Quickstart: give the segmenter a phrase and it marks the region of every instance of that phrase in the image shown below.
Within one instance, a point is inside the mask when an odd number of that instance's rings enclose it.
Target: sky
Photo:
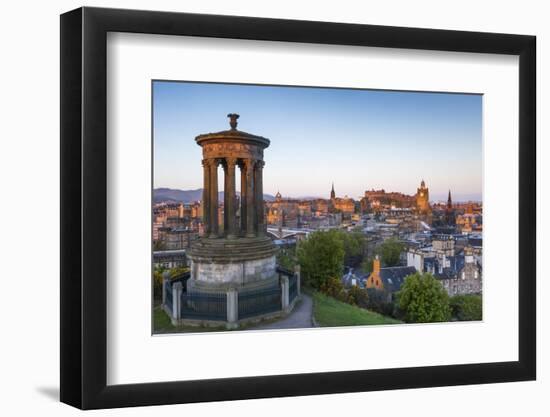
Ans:
[[[271,144],[264,152],[264,193],[275,195],[279,190],[284,197],[328,197],[333,182],[337,197],[361,198],[365,190],[378,189],[414,194],[423,178],[430,189],[430,201],[446,200],[450,188],[454,201],[481,200],[482,186],[482,95],[329,88],[273,86],[161,81],[153,81],[153,96],[154,186],[187,190],[202,188],[201,147],[196,144],[194,138],[200,134],[230,129],[227,113],[240,113],[238,130],[270,138]],[[219,187],[223,191],[223,174],[220,166]]]

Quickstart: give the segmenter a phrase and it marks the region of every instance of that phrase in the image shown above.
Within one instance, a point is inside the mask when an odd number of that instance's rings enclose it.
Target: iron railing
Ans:
[[[274,286],[268,288],[244,291],[238,294],[238,315],[239,319],[279,311],[282,309],[281,294],[281,290],[279,286]]]
[[[298,290],[297,277],[296,275],[292,275],[289,279],[289,303],[291,303],[294,301],[298,294]]]
[[[183,290],[186,291],[186,285],[187,281],[190,277],[190,272],[188,271],[180,274],[172,278],[165,282],[163,282],[165,294],[165,304],[171,312],[173,308],[173,285],[177,282],[181,282],[183,286]]]
[[[227,321],[227,297],[225,292],[221,293],[190,292],[192,293],[182,292],[181,299],[181,317],[184,319],[200,319],[222,321]]]

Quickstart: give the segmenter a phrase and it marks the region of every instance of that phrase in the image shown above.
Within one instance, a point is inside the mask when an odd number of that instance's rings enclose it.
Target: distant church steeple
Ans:
[[[332,187],[330,195],[331,200],[334,200],[336,198],[335,193],[334,187],[334,183],[332,183]]]
[[[447,205],[445,212],[446,223],[450,226],[454,226],[455,224],[455,213],[453,209],[452,204],[451,192],[449,189]]]

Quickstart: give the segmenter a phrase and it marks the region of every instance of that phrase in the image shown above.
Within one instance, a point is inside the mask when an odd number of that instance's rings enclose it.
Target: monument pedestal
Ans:
[[[234,239],[220,238],[202,238],[194,244],[188,253],[188,257],[191,263],[191,278],[187,284],[187,291],[219,292],[234,288],[239,292],[246,289],[258,289],[278,284],[278,275],[276,271],[276,255],[277,249],[267,236]]]

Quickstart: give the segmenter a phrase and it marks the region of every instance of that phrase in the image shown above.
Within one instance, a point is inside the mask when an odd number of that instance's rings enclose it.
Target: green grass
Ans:
[[[315,319],[319,326],[324,327],[350,326],[361,325],[376,325],[395,324],[402,323],[401,321],[388,317],[342,302],[318,292],[312,293],[313,301],[313,311]]]
[[[174,332],[176,329],[172,324],[168,315],[162,310],[160,306],[156,306],[153,310],[153,323],[154,333],[165,333]]]

